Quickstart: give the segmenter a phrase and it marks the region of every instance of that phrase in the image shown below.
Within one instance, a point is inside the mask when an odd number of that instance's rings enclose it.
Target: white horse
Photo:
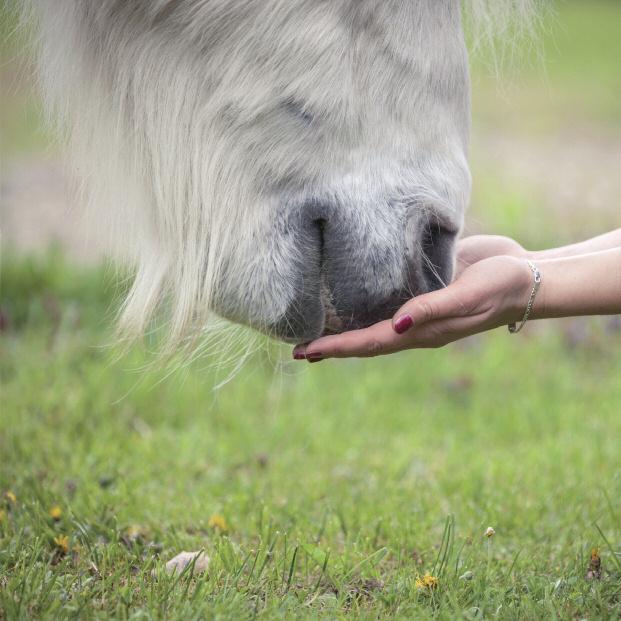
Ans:
[[[74,166],[84,183],[91,208],[105,226],[99,229],[136,268],[135,282],[124,307],[121,323],[129,334],[140,334],[163,301],[170,310],[170,339],[173,344],[204,325],[210,311],[288,341],[307,341],[323,333],[364,326],[391,315],[408,297],[444,285],[452,276],[454,242],[461,229],[471,187],[467,156],[470,115],[468,61],[460,0],[31,0],[39,27],[41,80],[48,107],[68,139]],[[535,0],[468,0],[466,11],[488,33],[528,14]]]

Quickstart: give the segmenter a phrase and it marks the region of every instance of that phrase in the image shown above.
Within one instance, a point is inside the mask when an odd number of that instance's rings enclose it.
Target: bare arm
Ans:
[[[609,232],[595,237],[585,241],[557,248],[539,251],[527,251],[527,255],[534,260],[550,259],[575,256],[615,248],[621,248],[621,228]]]
[[[476,235],[463,238],[458,242],[457,252],[456,278],[465,269],[476,262],[492,256],[505,255],[529,259],[536,261],[574,256],[621,247],[621,228],[581,242],[556,248],[536,251],[526,250],[516,241],[506,236],[490,235]]]
[[[608,249],[585,254],[565,255],[560,258],[549,258],[538,261],[537,264],[545,280],[542,284],[539,299],[535,304],[533,310],[533,318],[548,318],[581,315],[614,314],[621,313],[621,245]],[[604,243],[611,240],[604,240],[605,236],[584,243],[600,240]]]

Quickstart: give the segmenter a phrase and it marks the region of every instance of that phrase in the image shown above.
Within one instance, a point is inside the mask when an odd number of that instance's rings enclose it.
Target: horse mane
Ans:
[[[542,18],[550,4],[549,0],[463,0],[463,16],[464,28],[468,36],[471,49],[475,51],[479,49],[491,50],[495,53],[500,49],[505,50],[514,48],[516,44],[535,35]]]

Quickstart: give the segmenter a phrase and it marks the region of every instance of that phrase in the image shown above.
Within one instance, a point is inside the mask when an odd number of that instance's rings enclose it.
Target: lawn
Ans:
[[[230,382],[214,392],[222,373],[203,359],[182,369],[143,369],[152,360],[139,349],[123,354],[110,345],[110,310],[117,295],[106,270],[79,271],[51,255],[45,261],[13,260],[4,264],[3,308],[8,325],[2,336],[1,476],[0,603],[7,618],[92,616],[196,618],[303,617],[379,616],[411,618],[600,618],[621,616],[619,559],[612,552],[621,542],[621,415],[621,331],[614,319],[567,323],[560,329],[532,329],[516,338],[503,331],[442,350],[413,352],[371,361],[328,362],[300,366],[262,348]],[[169,577],[162,573],[163,562],[182,550],[206,550],[212,560],[207,574]],[[600,548],[602,580],[586,581],[591,549]],[[437,588],[416,587],[416,579],[428,573],[438,579]],[[497,532],[491,539],[483,535],[489,525]]]
[[[204,618],[240,620],[249,618],[556,619],[621,619],[621,321],[616,317],[531,324],[516,337],[502,329],[439,350],[409,352],[374,360],[327,361],[312,365],[291,362],[289,349],[240,333],[225,352],[160,365],[142,345],[124,351],[113,339],[114,315],[126,283],[111,266],[80,266],[53,250],[31,257],[5,246],[2,263],[0,334],[0,618]],[[557,17],[562,26],[554,38],[558,51],[547,68],[552,92],[577,92],[571,107],[579,122],[592,116],[606,128],[619,126],[609,105],[620,83],[602,42],[621,12],[618,2],[562,4]],[[474,215],[482,227],[516,235],[527,245],[550,243],[563,235],[560,222],[526,201],[529,189],[506,186],[490,175],[476,178]],[[165,563],[181,551],[205,551],[211,562],[203,574],[190,564],[182,574],[166,574]],[[578,93],[583,48],[602,62],[599,90]],[[247,337],[255,350],[231,378]],[[554,117],[558,100],[539,99],[543,116]],[[37,141],[22,138],[27,129],[11,138],[23,153]],[[498,119],[475,99],[475,118]],[[535,91],[538,70],[518,75]],[[477,196],[495,209],[487,213],[476,205]],[[511,119],[518,103],[511,102],[505,119]],[[603,38],[592,37],[599,23]],[[483,70],[478,81],[489,89]],[[540,132],[536,123],[523,131]]]

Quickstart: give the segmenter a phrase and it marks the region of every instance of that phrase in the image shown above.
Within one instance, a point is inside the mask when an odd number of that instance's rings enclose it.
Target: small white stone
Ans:
[[[196,574],[202,573],[208,569],[210,559],[204,551],[191,552],[183,551],[167,562],[165,566],[167,573],[171,574],[175,572],[178,574],[182,572],[196,557],[193,573]]]

